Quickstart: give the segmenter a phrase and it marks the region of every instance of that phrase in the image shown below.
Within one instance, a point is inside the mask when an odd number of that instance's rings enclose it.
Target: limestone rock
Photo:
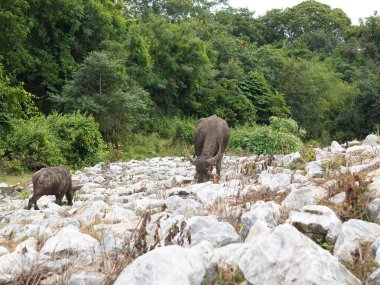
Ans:
[[[218,221],[215,216],[196,216],[191,218],[186,221],[186,232],[188,232],[191,237],[191,245],[194,245],[204,240],[208,241],[215,247],[220,247],[227,244],[237,242],[239,241],[239,237],[234,228],[229,223],[223,222]]]
[[[327,251],[321,248],[310,239],[302,234],[291,225],[284,224],[275,228],[273,231],[258,235],[249,242],[230,251],[230,255],[223,262],[238,265],[247,281],[253,284],[269,284],[273,285],[292,284],[313,284],[336,285],[358,285],[362,283],[353,275],[334,257]]]
[[[360,246],[362,246],[366,244],[371,245],[380,235],[380,225],[359,220],[355,219],[352,219],[342,224],[341,231],[335,244],[334,251],[334,255],[340,260],[349,262],[353,261],[352,255],[356,252],[360,250]]]
[[[62,253],[73,254],[77,254],[81,252],[85,252],[92,253],[99,244],[97,240],[90,236],[79,232],[76,228],[69,226],[63,228],[54,236],[47,240],[41,250],[42,253],[49,254],[57,254]]]
[[[243,214],[241,219],[243,226],[241,233],[242,238],[245,239],[251,227],[256,224],[257,221],[261,221],[267,223],[268,227],[271,228],[275,227],[277,225],[280,214],[280,206],[274,202],[270,202],[258,201],[253,205],[249,211]]]
[[[201,284],[203,280],[206,271],[204,263],[199,252],[193,249],[185,249],[177,245],[170,245],[172,246],[161,247],[153,250],[137,258],[128,266],[124,269],[117,279],[114,285],[122,285],[126,284],[130,285],[153,284],[178,285],[178,284],[189,285]]]
[[[327,242],[334,244],[340,232],[341,226],[342,228],[342,223],[333,211],[329,208],[325,206],[317,205],[307,205],[302,208],[300,212],[292,212],[287,222],[294,226],[303,233],[316,241],[319,239],[324,240],[325,238]]]
[[[313,205],[317,204],[320,200],[327,197],[327,192],[324,188],[317,186],[307,186],[299,188],[293,191],[286,197],[282,203],[282,205],[290,209],[301,209],[303,206],[308,205]]]

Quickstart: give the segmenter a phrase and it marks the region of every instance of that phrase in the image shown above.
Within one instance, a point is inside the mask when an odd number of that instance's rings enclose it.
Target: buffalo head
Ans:
[[[206,182],[210,180],[210,173],[212,172],[213,168],[213,167],[218,161],[222,159],[222,150],[220,146],[218,152],[215,156],[211,158],[207,158],[206,156],[200,156],[196,158],[191,157],[191,155],[187,155],[190,161],[196,168],[195,180],[199,183],[201,183]]]

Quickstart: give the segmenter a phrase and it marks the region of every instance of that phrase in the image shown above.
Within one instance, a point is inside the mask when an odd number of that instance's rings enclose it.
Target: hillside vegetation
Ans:
[[[352,25],[350,19],[342,10],[311,0],[287,9],[273,9],[261,17],[246,9],[230,8],[227,0],[196,0],[192,1],[166,0],[145,1],[137,0],[116,1],[106,0],[20,0],[14,1],[4,0],[0,7],[0,172],[32,171],[44,166],[64,164],[76,169],[99,162],[169,155],[183,155],[191,146],[191,138],[195,123],[198,118],[215,114],[225,119],[234,130],[229,151],[235,153],[248,152],[274,154],[299,150],[304,142],[323,144],[332,140],[343,142],[356,138],[360,139],[378,130],[380,93],[380,17],[375,13],[361,20],[360,25]]]

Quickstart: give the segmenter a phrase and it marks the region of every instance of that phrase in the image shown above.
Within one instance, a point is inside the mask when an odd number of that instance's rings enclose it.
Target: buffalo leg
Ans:
[[[73,195],[72,191],[67,191],[65,195],[68,201],[68,205],[71,205],[69,206],[73,205]]]
[[[219,176],[220,176],[221,170],[221,165],[222,159],[218,159],[218,161],[216,163],[216,171]]]
[[[54,195],[56,196],[56,200],[55,203],[61,206],[62,205],[62,201],[63,199],[64,193],[58,195]]]
[[[26,209],[30,210],[33,205],[34,205],[34,209],[36,210],[40,210],[39,209],[37,205],[37,200],[43,195],[36,195],[32,194],[34,195],[29,199],[27,208]]]

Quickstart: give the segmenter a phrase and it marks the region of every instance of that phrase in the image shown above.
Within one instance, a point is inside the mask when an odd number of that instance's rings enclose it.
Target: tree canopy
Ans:
[[[231,8],[227,0],[127,0],[123,1],[101,0],[29,0],[3,0],[0,6],[0,116],[3,129],[11,118],[24,118],[38,112],[48,115],[55,111],[65,114],[79,111],[93,116],[98,124],[104,139],[112,142],[119,141],[126,132],[148,131],[146,122],[158,115],[194,118],[216,114],[226,119],[231,126],[269,124],[272,116],[294,119],[307,133],[307,139],[321,140],[359,138],[377,129],[379,124],[380,17],[375,13],[363,19],[359,25],[354,25],[343,11],[314,0],[307,0],[293,7],[271,10],[258,17],[253,10]]]

